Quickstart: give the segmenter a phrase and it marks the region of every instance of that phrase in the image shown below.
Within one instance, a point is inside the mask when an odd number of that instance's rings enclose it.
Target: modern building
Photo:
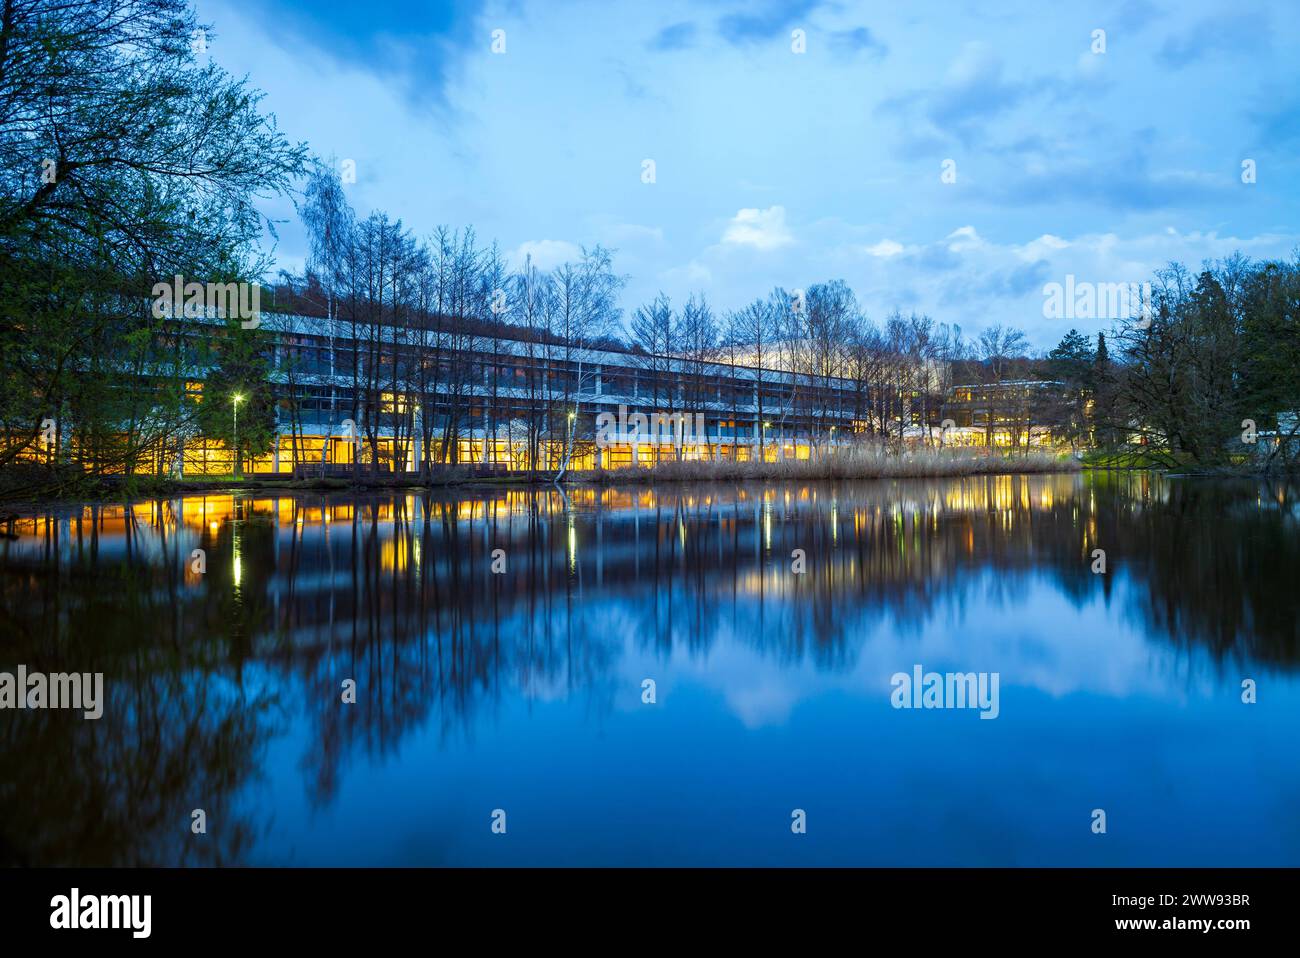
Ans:
[[[324,464],[378,463],[382,471],[418,471],[423,462],[511,469],[556,469],[568,456],[571,469],[616,468],[677,459],[809,458],[815,445],[843,443],[867,428],[864,409],[869,399],[860,383],[840,377],[812,377],[747,365],[650,356],[642,353],[446,331],[359,326],[348,321],[301,315],[264,314],[259,327],[270,334],[272,377],[277,398],[277,439],[270,453],[244,463],[245,473],[283,473]],[[182,475],[229,474],[233,458],[222,442],[193,437],[171,468]],[[191,387],[202,402],[201,371]]]
[[[256,325],[256,347],[269,363],[274,437],[266,454],[244,460],[239,471],[255,474],[327,474],[334,472],[416,473],[454,465],[492,471],[616,469],[679,460],[724,459],[733,461],[807,459],[874,436],[916,445],[1044,445],[1053,443],[1051,409],[1064,390],[1060,383],[1028,381],[956,386],[940,397],[945,370],[935,368],[924,394],[886,374],[875,382],[756,366],[738,354],[725,361],[649,355],[611,343],[581,347],[552,338],[502,335],[502,327],[474,329],[387,322],[375,324],[294,313],[262,312]],[[237,435],[240,416],[258,415],[256,429],[264,436],[267,406],[259,399],[260,416],[228,389],[208,391],[223,337],[240,333],[213,313],[177,321],[159,353],[169,367],[158,379],[182,383],[195,404],[226,401]],[[197,421],[161,431],[134,468],[140,472],[180,476],[229,475],[235,459],[224,439],[204,435]],[[75,437],[63,443],[41,440],[28,458],[67,456]]]
[[[1058,381],[1021,379],[988,384],[964,384],[950,387],[940,411],[941,426],[951,424],[944,430],[948,440],[957,445],[984,445],[990,440],[994,446],[1053,446],[1069,401],[1067,385]]]

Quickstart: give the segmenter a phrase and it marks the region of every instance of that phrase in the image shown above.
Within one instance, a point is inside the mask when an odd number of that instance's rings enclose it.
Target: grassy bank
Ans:
[[[806,460],[787,460],[772,462],[736,462],[728,460],[663,462],[652,467],[578,473],[573,477],[602,484],[643,483],[667,481],[748,481],[950,477],[1002,473],[1038,473],[1079,471],[1081,465],[1072,457],[1036,452],[1008,456],[996,451],[960,449],[921,449],[895,454],[875,447],[840,451],[835,455]]]
[[[1089,450],[1084,454],[1083,461],[1084,468],[1102,470],[1164,470],[1170,468],[1170,463],[1163,459],[1141,450]]]
[[[1232,456],[1227,462],[1201,463],[1189,460],[1180,461],[1167,455],[1158,455],[1139,450],[1091,450],[1084,455],[1082,462],[1084,469],[1099,471],[1156,471],[1172,477],[1225,478],[1263,478],[1271,476],[1291,480],[1300,472],[1300,465],[1284,461],[1273,463],[1270,469],[1263,459],[1245,455]]]

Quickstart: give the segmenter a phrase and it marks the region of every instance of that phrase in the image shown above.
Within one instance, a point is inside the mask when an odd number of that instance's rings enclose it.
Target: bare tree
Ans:
[[[720,388],[711,372],[713,364],[717,361],[719,353],[717,324],[704,296],[691,296],[683,310],[679,335],[683,365],[683,415],[702,416],[707,428],[708,414],[717,410],[721,401]],[[709,458],[713,458],[712,447],[709,443]]]
[[[325,373],[328,395],[327,419],[320,460],[322,465],[327,461],[336,425],[338,408],[338,391],[335,380],[335,351],[339,318],[339,290],[344,278],[345,252],[354,241],[355,215],[346,199],[335,163],[325,164],[318,161],[309,176],[299,211],[308,232],[309,250],[307,265],[308,276],[315,276],[325,293],[325,324],[328,346],[328,369]]]
[[[678,349],[678,328],[668,296],[660,293],[651,303],[637,308],[630,323],[633,350],[632,361],[644,376],[638,375],[637,398],[642,396],[642,382],[648,387],[651,412],[664,409],[663,398],[671,407],[674,391],[674,375],[677,364],[674,356]],[[660,447],[655,443],[652,453],[655,462],[659,461]]]
[[[620,318],[615,298],[625,281],[612,271],[612,252],[598,245],[590,250],[584,248],[578,262],[561,264],[553,273],[555,316],[555,332],[560,340],[560,355],[563,365],[563,404],[566,436],[563,457],[555,478],[558,482],[569,469],[580,421],[582,396],[598,373],[591,356],[595,343],[606,338]]]
[[[771,299],[757,299],[748,306],[730,315],[728,322],[728,338],[738,356],[743,356],[743,362],[752,370],[753,382],[752,404],[755,411],[754,429],[758,438],[759,456],[760,461],[765,457],[766,430],[764,425],[766,420],[765,396],[767,379],[767,366],[772,360],[773,349],[772,340],[775,333],[776,320]]]
[[[805,320],[801,334],[805,341],[805,374],[811,385],[811,401],[807,418],[811,430],[824,440],[829,441],[831,424],[839,422],[843,411],[842,405],[843,393],[837,384],[846,372],[849,360],[849,347],[860,320],[860,312],[855,295],[842,279],[812,286],[806,296]]]
[[[994,388],[985,389],[986,445],[992,447],[995,419],[1009,413],[1000,397],[1001,387],[1008,368],[1014,358],[1023,353],[1027,343],[1024,331],[996,324],[981,332],[976,343],[977,351],[986,371],[985,384]]]

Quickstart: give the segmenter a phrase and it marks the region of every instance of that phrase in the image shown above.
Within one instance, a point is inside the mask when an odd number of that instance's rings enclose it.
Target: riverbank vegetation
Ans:
[[[908,449],[897,453],[882,446],[861,446],[847,448],[815,458],[766,461],[701,460],[667,461],[648,468],[577,473],[574,477],[603,484],[696,481],[866,480],[874,479],[934,478],[1013,473],[1021,474],[1078,471],[1081,467],[1078,460],[1068,455],[1037,451],[1014,455],[986,449]]]
[[[1204,471],[1272,472],[1295,469],[1300,458],[1300,253],[1290,261],[1256,261],[1238,254],[1204,266],[1198,274],[1175,262],[1154,274],[1150,307],[1141,314],[1119,320],[1094,352],[1085,339],[1068,336],[1051,355],[1057,376],[1070,387],[1071,418],[1091,449],[1090,459],[1098,465]]]

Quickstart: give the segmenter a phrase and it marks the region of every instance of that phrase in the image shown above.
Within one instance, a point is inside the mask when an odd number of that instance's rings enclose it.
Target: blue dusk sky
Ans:
[[[808,0],[422,3],[409,0],[197,0],[200,19],[213,25],[209,55],[262,91],[282,130],[323,157],[356,161],[356,182],[346,187],[359,216],[381,209],[421,236],[440,224],[471,226],[518,264],[527,253],[547,268],[598,242],[616,250],[615,268],[629,279],[621,303],[625,314],[663,290],[678,304],[697,291],[722,314],[779,285],[792,289],[843,277],[877,323],[894,308],[928,313],[973,335],[994,322],[1023,327],[1035,349],[1050,348],[1071,325],[1092,333],[1110,321],[1045,319],[1043,285],[1054,281],[1139,282],[1172,259],[1194,267],[1237,250],[1254,257],[1289,257],[1300,245],[1300,3],[1206,0],[855,3]],[[301,269],[306,242],[291,205],[266,206],[280,224],[276,268]],[[1254,160],[1256,183],[1243,183],[1244,160]],[[654,183],[642,182],[646,159],[654,162]],[[494,31],[503,31],[505,51],[493,53]],[[1093,52],[1097,30],[1104,30],[1105,52]]]

